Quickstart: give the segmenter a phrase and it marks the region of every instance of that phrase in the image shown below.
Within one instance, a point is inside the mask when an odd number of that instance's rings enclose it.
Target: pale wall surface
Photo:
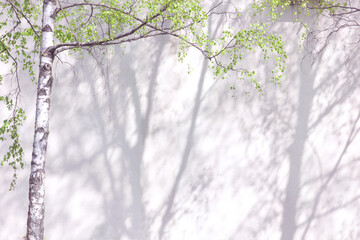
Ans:
[[[251,240],[279,240],[283,231],[281,222],[289,222],[288,216],[283,217],[290,162],[294,166],[292,174],[301,176],[296,219],[297,227],[295,239],[323,239],[327,240],[360,239],[359,200],[360,159],[359,116],[359,48],[353,48],[354,54],[350,58],[341,38],[343,34],[335,36],[323,53],[313,62],[313,55],[297,51],[298,25],[285,22],[274,23],[273,29],[283,34],[288,50],[288,79],[278,87],[266,82],[263,95],[239,81],[236,92],[230,90],[233,79],[215,80],[200,55],[191,50],[188,65],[177,63],[175,42],[167,38],[130,45],[126,49],[124,57],[119,51],[106,59],[102,68],[89,55],[81,60],[69,59],[70,64],[58,64],[53,91],[47,166],[46,224],[45,229],[46,240],[126,240]],[[23,131],[23,143],[26,149],[27,168],[21,172],[16,191],[8,192],[12,170],[0,167],[0,240],[21,240],[26,231],[28,177],[33,133],[33,109],[35,86],[28,83],[25,87],[23,103],[29,116]],[[249,56],[246,60],[255,66],[261,80],[267,82],[270,66]],[[315,41],[310,40],[306,49],[317,47]]]

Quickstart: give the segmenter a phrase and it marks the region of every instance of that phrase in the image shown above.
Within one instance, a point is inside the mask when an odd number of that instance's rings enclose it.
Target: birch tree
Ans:
[[[255,77],[255,72],[250,69],[244,68],[241,61],[244,55],[258,50],[262,52],[264,59],[271,59],[274,63],[271,81],[278,85],[284,76],[286,54],[283,48],[283,42],[281,37],[266,30],[266,25],[259,23],[251,24],[238,29],[224,29],[218,36],[210,37],[205,30],[207,20],[211,15],[230,14],[235,18],[240,14],[235,3],[219,1],[209,7],[202,1],[198,0],[107,0],[95,1],[24,0],[20,1],[8,0],[1,0],[0,5],[1,9],[0,16],[3,21],[0,24],[0,58],[2,62],[10,67],[10,73],[2,76],[1,81],[14,81],[16,87],[6,94],[0,95],[0,101],[6,106],[9,116],[5,118],[0,129],[0,140],[8,143],[9,147],[0,164],[11,166],[14,170],[14,176],[9,189],[15,188],[18,169],[24,166],[23,152],[18,131],[26,117],[19,101],[21,94],[21,82],[18,75],[20,70],[25,70],[30,80],[37,84],[35,125],[29,184],[29,204],[26,240],[44,240],[45,184],[45,167],[49,128],[50,97],[53,79],[52,73],[54,60],[60,57],[60,53],[68,52],[77,53],[83,51],[90,51],[96,47],[104,50],[107,46],[123,44],[164,35],[170,36],[178,40],[179,44],[178,56],[180,61],[184,58],[189,47],[197,49],[205,58],[209,60],[215,76],[225,78],[233,71],[236,78],[249,80],[258,91],[262,91],[261,84]],[[232,10],[223,11],[225,4]]]

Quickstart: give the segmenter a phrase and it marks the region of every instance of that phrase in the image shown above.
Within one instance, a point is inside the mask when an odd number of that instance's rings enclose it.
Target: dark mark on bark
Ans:
[[[46,132],[44,131],[46,130],[42,127],[39,128],[35,131],[42,133]]]
[[[51,88],[53,80],[53,79],[51,76],[45,86],[46,87],[50,87]]]
[[[51,74],[51,64],[47,63],[45,63],[41,66],[40,73],[40,77],[45,77],[50,74]],[[51,53],[45,52],[46,54],[50,54],[51,57]]]
[[[45,77],[46,75],[46,74],[42,69],[40,72],[40,77]]]
[[[44,144],[42,147],[43,152],[44,151],[47,151],[47,144]],[[43,138],[42,140],[44,140]]]
[[[46,140],[48,137],[49,133],[47,132],[45,132],[41,140],[42,141]],[[46,144],[45,147],[46,149]]]
[[[51,18],[55,19],[58,12],[58,9],[57,11],[58,7],[50,16]]]
[[[42,70],[46,71],[50,71],[51,69],[51,65],[49,63],[45,63],[42,67]]]
[[[52,32],[53,31],[51,27],[47,24],[42,30],[44,32]]]
[[[48,48],[47,50],[42,53],[42,57],[43,56],[53,59],[54,49],[52,48]]]
[[[38,94],[39,96],[43,96],[46,95],[46,90],[42,88],[42,90],[41,88]]]
[[[39,185],[41,185],[43,181],[43,175],[44,175],[42,170],[38,170],[36,171],[32,174],[30,176],[30,181],[29,179],[30,184]]]

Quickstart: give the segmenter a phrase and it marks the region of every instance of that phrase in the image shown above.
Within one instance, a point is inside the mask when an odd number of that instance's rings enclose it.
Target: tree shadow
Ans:
[[[89,212],[89,218],[96,221],[91,226],[98,226],[90,231],[84,232],[86,226],[79,226],[79,230],[73,232],[71,236],[76,236],[82,239],[148,239],[147,220],[143,200],[143,178],[142,169],[144,153],[151,117],[153,99],[156,94],[158,69],[161,65],[163,50],[167,43],[167,38],[162,38],[147,52],[148,56],[143,58],[149,63],[144,78],[139,80],[133,67],[136,61],[131,53],[121,58],[121,49],[111,57],[102,58],[98,56],[95,62],[91,55],[87,55],[75,65],[81,68],[78,81],[72,84],[72,96],[67,98],[66,92],[58,93],[59,98],[55,100],[58,109],[68,109],[68,113],[55,113],[53,117],[59,119],[59,115],[64,115],[59,121],[63,123],[64,130],[54,130],[57,139],[51,139],[52,143],[56,148],[54,155],[49,157],[60,163],[49,164],[48,170],[54,179],[66,175],[66,181],[74,182],[68,186],[64,184],[60,189],[66,188],[66,193],[60,195],[59,199],[49,198],[48,205],[61,207],[57,209],[51,209],[47,214],[47,231],[53,233],[56,238],[57,227],[53,227],[62,219],[63,225],[68,224],[66,219],[74,221],[77,215],[68,208],[73,204],[79,208],[94,209],[94,213]],[[83,194],[88,194],[93,197],[93,201],[84,199]],[[67,199],[72,200],[67,204],[59,204]],[[79,122],[70,121],[75,115]],[[76,181],[76,174],[82,174],[81,178]],[[104,214],[98,214],[101,208]],[[67,131],[72,128],[72,135]],[[140,51],[134,47],[133,51]],[[48,195],[52,195],[52,189]],[[72,214],[71,218],[66,216]],[[62,98],[63,93],[66,99]]]
[[[300,83],[300,87],[298,97],[297,117],[295,131],[293,136],[293,140],[288,149],[289,167],[289,171],[283,206],[283,212],[281,229],[282,233],[281,240],[292,240],[296,231],[296,220],[297,202],[300,194],[301,172],[301,168],[305,145],[308,135],[308,131],[309,119],[312,108],[312,105],[315,93],[314,87],[316,75],[316,70],[317,66],[312,65],[313,59],[311,54],[307,53],[301,62],[299,79]]]
[[[180,214],[181,210],[186,213],[186,208],[182,209],[176,205],[176,199],[182,179],[183,179],[191,158],[192,151],[199,139],[195,137],[196,128],[199,123],[199,116],[202,102],[204,99],[204,86],[209,66],[208,60],[203,60],[203,61],[197,86],[192,108],[188,130],[186,136],[186,140],[184,148],[182,152],[181,162],[167,199],[163,206],[163,210],[158,213],[162,214],[160,226],[158,232],[158,240],[166,239],[166,229],[171,222],[176,225],[176,213]],[[209,187],[211,180],[211,171],[206,170],[203,172],[199,171],[196,182],[197,183],[192,183],[191,191],[190,195],[193,195],[195,202],[202,201],[195,196],[199,194]],[[221,28],[226,15],[217,19],[209,18],[208,23],[208,32],[210,36],[217,34]],[[225,12],[230,6],[226,5],[223,10]]]
[[[358,155],[354,149],[356,142],[352,128],[356,127],[357,111],[353,111],[359,103],[355,96],[359,90],[359,86],[356,81],[357,70],[356,65],[357,59],[346,59],[341,53],[335,65],[331,65],[334,60],[333,51],[331,45],[323,57],[317,55],[317,61],[313,61],[311,52],[303,57],[299,56],[294,48],[289,51],[288,80],[277,90],[266,91],[263,97],[258,100],[251,99],[250,108],[261,106],[261,114],[255,115],[261,118],[262,122],[259,126],[254,123],[250,127],[255,133],[249,132],[247,152],[248,160],[245,176],[240,177],[246,179],[244,186],[251,185],[257,194],[257,199],[232,235],[231,239],[242,239],[247,237],[257,239],[281,239],[285,240],[300,239],[315,239],[324,238],[324,231],[329,232],[328,237],[338,234],[340,224],[343,219],[335,221],[336,216],[346,213],[351,209],[355,209],[358,191],[353,192],[347,196],[343,192],[341,198],[334,193],[344,187],[353,189],[354,183],[346,178],[343,173],[357,176],[357,172],[354,167],[358,164]],[[269,147],[266,142],[262,145],[253,140],[257,128],[266,139],[271,142]],[[329,226],[325,219],[329,219],[334,228],[330,231]],[[337,176],[338,184],[329,176]],[[348,226],[347,231],[355,231],[354,227]],[[341,111],[344,108],[353,110],[347,111]],[[287,31],[291,31],[291,27],[287,27]],[[351,138],[352,142],[347,140]],[[301,68],[297,69],[300,64]]]
[[[199,112],[201,105],[201,97],[203,93],[203,87],[208,66],[206,59],[203,64],[198,84],[197,89],[196,95],[194,99],[194,104],[192,112],[190,126],[188,131],[186,143],[185,148],[183,152],[182,159],[179,169],[172,187],[165,207],[165,211],[162,217],[162,220],[158,235],[160,240],[163,239],[166,227],[173,217],[174,205],[175,200],[181,180],[186,169],[189,161],[191,150],[194,144],[194,134],[197,122]]]
[[[351,72],[346,70],[346,61],[339,62],[324,74],[320,70],[324,69],[324,65],[329,68],[328,55],[314,55],[309,51],[302,60],[303,69],[300,78],[299,104],[297,112],[297,122],[293,140],[288,150],[289,162],[289,171],[287,184],[283,206],[282,227],[282,240],[300,239],[306,240],[315,215],[318,210],[323,193],[329,189],[334,189],[336,192],[337,184],[330,184],[333,177],[337,174],[339,165],[343,161],[347,161],[344,156],[350,147],[356,135],[354,132],[358,118],[353,122],[354,112],[350,112],[345,116],[337,113],[338,109],[349,104],[352,100],[352,96],[359,90],[356,80]],[[327,118],[327,124],[333,125],[335,131],[326,130],[328,136],[319,141],[314,142],[314,136],[318,135],[324,125],[318,125]],[[304,187],[303,182],[313,174],[317,175],[322,179],[317,183],[312,182],[313,186]],[[344,148],[338,147],[330,150],[325,147],[324,143],[333,144],[331,134],[336,138],[337,146],[345,144]],[[335,123],[339,120],[343,122],[342,128],[352,128],[348,136],[341,130],[341,136],[336,129],[340,127]],[[326,103],[319,107],[319,100],[330,93],[333,95]],[[306,45],[311,52],[314,48],[314,40],[310,35],[307,41],[313,45]],[[330,173],[325,178],[323,175],[324,168],[329,169]],[[324,155],[318,154],[317,148],[325,149]],[[346,81],[338,81],[340,75],[344,75]],[[318,172],[314,171],[314,161],[319,167]],[[323,207],[329,208],[332,204],[326,204],[322,203]],[[325,202],[329,202],[333,197],[329,197]],[[341,210],[346,211],[346,203]],[[351,159],[355,155],[350,155],[347,159]],[[299,221],[305,221],[306,223],[299,224]],[[333,152],[330,156],[326,151]],[[339,211],[342,208],[337,203]],[[319,82],[315,87],[315,81]],[[309,156],[309,150],[313,152]],[[322,234],[319,232],[315,231],[316,234]],[[323,157],[327,155],[326,161]],[[313,239],[314,235],[308,238]],[[330,166],[334,163],[334,167]]]

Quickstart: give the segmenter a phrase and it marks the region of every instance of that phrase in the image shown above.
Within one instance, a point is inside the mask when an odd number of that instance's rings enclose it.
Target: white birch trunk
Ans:
[[[31,171],[29,181],[29,206],[27,224],[27,231],[26,240],[44,240],[44,215],[45,207],[44,203],[45,191],[45,187],[44,183],[45,177],[45,167],[48,137],[49,133],[49,121],[50,95],[52,84],[52,65],[54,57],[50,47],[53,47],[54,41],[54,15],[56,7],[55,0],[44,0],[43,3],[42,28],[40,55],[40,64],[37,94],[35,125],[32,159],[31,164]]]

